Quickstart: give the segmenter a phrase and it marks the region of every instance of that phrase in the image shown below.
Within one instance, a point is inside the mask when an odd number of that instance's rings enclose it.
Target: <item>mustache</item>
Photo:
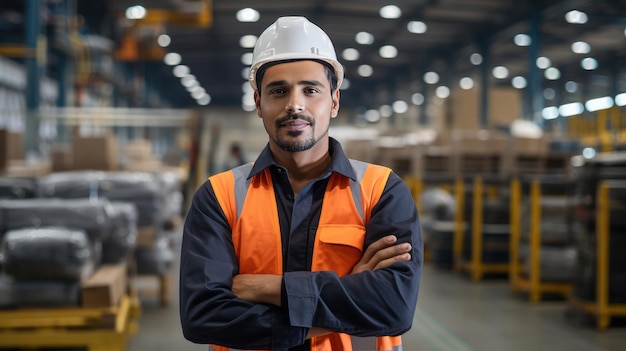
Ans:
[[[282,124],[287,122],[291,120],[295,120],[298,119],[303,120],[312,125],[314,124],[314,120],[310,117],[302,114],[289,114],[276,120],[275,123],[276,127],[280,127]]]

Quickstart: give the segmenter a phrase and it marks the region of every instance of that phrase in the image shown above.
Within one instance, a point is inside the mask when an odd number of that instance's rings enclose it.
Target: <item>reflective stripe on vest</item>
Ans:
[[[253,164],[246,164],[227,172],[216,175],[209,178],[218,201],[228,220],[232,230],[233,242],[238,259],[240,273],[259,274],[282,274],[282,245],[275,194],[270,173],[268,169],[247,180]],[[354,160],[350,160],[358,181],[352,180],[334,172],[328,181],[313,252],[312,271],[335,270],[340,277],[349,274],[362,255],[365,233],[365,224],[369,219],[372,208],[379,200],[391,172],[389,168]],[[359,338],[340,333],[334,333],[311,339],[311,351],[402,351],[401,337],[377,337]],[[216,351],[237,351],[215,345],[210,345]],[[247,236],[254,232],[254,240]],[[248,192],[251,187],[254,191]]]

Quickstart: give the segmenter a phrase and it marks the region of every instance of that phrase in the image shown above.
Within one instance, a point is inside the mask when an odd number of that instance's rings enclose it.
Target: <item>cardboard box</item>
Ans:
[[[140,247],[147,248],[154,247],[157,239],[158,234],[156,226],[146,226],[144,227],[138,227],[137,232],[136,247]]]
[[[118,264],[107,264],[101,265],[89,279],[81,285],[81,305],[84,307],[110,307],[117,306],[127,290],[127,266],[125,262]]]
[[[72,148],[74,156],[73,161],[73,168],[80,170],[93,170],[114,171],[118,169],[117,163],[118,149],[115,136],[109,129],[104,135],[86,136],[80,136],[79,133],[74,133],[72,143]]]

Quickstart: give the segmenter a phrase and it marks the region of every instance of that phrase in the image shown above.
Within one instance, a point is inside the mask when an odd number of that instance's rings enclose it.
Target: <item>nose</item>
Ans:
[[[296,93],[292,93],[289,98],[287,102],[286,109],[287,113],[293,114],[294,113],[301,113],[303,112],[305,108],[304,106],[303,97]]]

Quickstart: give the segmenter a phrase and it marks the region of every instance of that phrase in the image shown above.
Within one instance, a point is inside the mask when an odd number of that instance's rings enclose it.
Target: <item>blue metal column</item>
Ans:
[[[489,77],[489,68],[491,59],[489,45],[486,40],[482,40],[479,44],[480,53],[483,59],[480,69],[481,84],[480,85],[481,89],[480,94],[480,107],[479,128],[484,128],[488,125],[489,107],[489,90],[490,86]]]
[[[541,73],[536,63],[539,56],[541,41],[541,13],[536,0],[533,0],[529,12],[529,35],[531,38],[531,45],[529,46],[528,87],[528,110],[530,113],[527,117],[541,127],[543,124],[543,119],[541,114],[544,107],[544,101],[542,91]]]
[[[26,45],[30,53],[26,59],[27,74],[26,97],[26,111],[24,127],[24,149],[26,155],[32,154],[39,155],[39,116],[40,94],[40,87],[42,71],[41,66],[43,64],[45,52],[40,47],[39,42],[41,28],[40,19],[40,0],[26,0],[26,19],[25,23]]]

